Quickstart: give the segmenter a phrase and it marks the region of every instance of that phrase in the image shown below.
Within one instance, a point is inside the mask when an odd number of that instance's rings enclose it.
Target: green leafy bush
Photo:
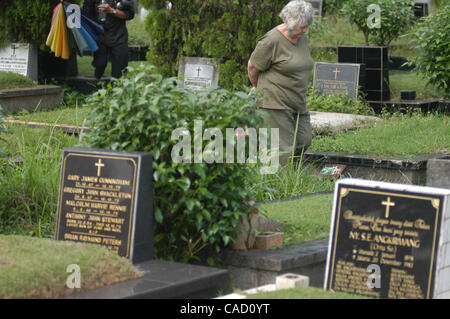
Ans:
[[[424,18],[417,26],[415,30],[412,34],[413,38],[413,47],[418,49],[419,53],[414,62],[417,66],[420,75],[427,79],[428,84],[434,85],[440,91],[448,98],[450,97],[450,75],[449,71],[450,67],[450,4],[447,5],[430,15]]]
[[[229,90],[236,89],[240,90],[249,85],[247,74],[247,62],[259,38],[282,21],[277,15],[286,3],[282,1],[264,1],[256,0],[236,1],[232,0],[216,1],[171,1],[172,7],[167,9],[167,0],[144,0],[139,3],[152,10],[146,19],[146,25],[151,35],[151,43],[147,57],[150,63],[157,66],[159,72],[166,76],[177,76],[178,62],[182,56],[212,57],[220,62],[219,77],[219,82],[221,86]]]
[[[195,120],[201,120],[203,128],[219,128],[225,139],[225,128],[252,127],[256,128],[263,119],[251,100],[242,92],[232,93],[223,89],[200,91],[193,91],[175,86],[175,78],[166,78],[154,72],[154,67],[141,65],[135,69],[131,68],[126,76],[114,81],[88,99],[87,104],[93,108],[90,125],[97,127],[85,136],[88,146],[117,150],[152,152],[154,157],[153,176],[155,231],[155,252],[158,257],[169,259],[186,261],[195,257],[204,247],[213,247],[218,251],[233,240],[240,217],[247,217],[254,196],[243,187],[252,174],[251,166],[245,164],[197,163],[177,163],[172,160],[172,150],[179,141],[171,138],[176,129],[186,128],[190,134],[193,145],[195,138]],[[210,144],[203,140],[202,151]],[[191,144],[189,149],[193,155],[196,149]]]
[[[369,25],[368,20],[372,13],[371,11],[367,12],[368,5],[374,4],[373,0],[348,0],[342,7],[341,12],[347,17],[350,22],[355,24],[358,28],[364,34],[366,45],[370,43],[383,46],[387,46],[409,28],[414,18],[414,1],[408,0],[378,0],[375,4],[378,5],[381,10],[380,15],[380,23],[379,27]]]
[[[365,101],[361,98],[354,99],[350,98],[343,94],[334,94],[327,96],[321,95],[311,90],[310,90],[308,94],[307,101],[307,105],[309,110],[316,111],[328,112],[345,113],[353,114],[370,115],[374,115],[374,111],[372,107]]]

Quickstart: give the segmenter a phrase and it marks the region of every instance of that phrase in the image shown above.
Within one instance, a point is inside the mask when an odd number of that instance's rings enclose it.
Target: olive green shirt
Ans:
[[[260,72],[257,85],[257,91],[263,94],[262,108],[291,110],[303,114],[308,112],[306,105],[306,96],[308,88],[308,82],[309,76],[312,70],[314,61],[311,57],[306,37],[304,34],[295,44],[290,41],[275,27],[264,35],[258,42],[249,60]]]

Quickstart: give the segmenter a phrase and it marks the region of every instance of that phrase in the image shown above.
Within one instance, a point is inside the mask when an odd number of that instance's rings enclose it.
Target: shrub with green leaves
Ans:
[[[210,1],[197,0],[193,1],[170,1],[171,7],[167,6],[168,1],[162,0],[141,0],[140,4],[152,10],[146,19],[146,26],[151,35],[151,43],[147,56],[150,63],[156,65],[161,73],[166,76],[177,76],[178,62],[182,56],[190,56],[211,57],[220,62],[219,71],[219,80],[220,86],[230,90],[241,90],[249,85],[247,73],[247,62],[259,38],[282,21],[278,16],[279,12],[287,2],[281,1],[264,1],[256,0],[236,1],[232,0]]]
[[[92,147],[119,150],[151,152],[154,156],[153,175],[155,231],[154,244],[157,257],[174,260],[186,261],[193,258],[205,247],[213,247],[218,251],[233,240],[240,217],[245,218],[252,207],[253,195],[243,187],[252,175],[252,167],[246,164],[211,163],[177,163],[172,160],[172,150],[180,141],[172,138],[173,131],[183,128],[187,129],[193,139],[189,148],[194,155],[194,120],[201,120],[203,129],[210,128],[219,128],[225,138],[225,128],[251,127],[256,128],[262,121],[262,116],[254,106],[254,102],[243,92],[232,93],[223,89],[194,91],[176,86],[176,78],[166,78],[154,72],[154,67],[141,65],[135,69],[131,68],[126,76],[114,81],[87,100],[87,104],[93,108],[90,126],[96,128],[86,135],[86,144]],[[201,150],[205,150],[209,143],[203,138]],[[224,144],[223,154],[226,153]]]
[[[334,94],[327,96],[322,95],[310,90],[308,94],[307,101],[307,105],[309,110],[316,111],[328,112],[345,113],[353,114],[370,115],[374,115],[374,111],[367,102],[360,98],[355,99],[347,97],[347,95],[343,94]]]
[[[347,17],[350,22],[355,24],[358,28],[364,34],[366,45],[370,43],[383,46],[388,46],[393,40],[397,38],[410,27],[414,19],[414,1],[410,0],[378,0],[375,2],[372,0],[348,0],[342,7],[341,12]],[[372,13],[370,10],[368,13],[367,8],[372,4],[377,4],[381,10],[380,15],[380,23],[379,27],[371,26],[367,21]]]
[[[412,34],[413,38],[413,48],[418,49],[419,53],[414,62],[417,66],[420,75],[427,79],[428,84],[435,85],[448,99],[450,96],[450,75],[449,71],[450,67],[450,4],[448,4],[434,13],[424,18],[417,26]]]

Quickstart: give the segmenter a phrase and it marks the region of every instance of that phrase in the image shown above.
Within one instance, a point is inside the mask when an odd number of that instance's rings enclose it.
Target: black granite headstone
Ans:
[[[389,78],[388,48],[380,46],[338,46],[338,63],[357,63],[365,65],[365,85],[363,90],[366,95],[366,101],[387,101],[390,99]]]
[[[118,255],[130,259],[133,263],[153,259],[153,236],[152,157],[150,153],[130,152],[120,152],[105,150],[73,147],[64,149],[63,153],[59,194],[56,233],[56,239],[98,244],[106,247]]]
[[[450,274],[447,270],[450,259],[445,257],[450,235],[445,230],[448,225],[449,207],[447,203],[450,196],[450,191],[444,189],[352,179],[343,179],[336,184],[325,280],[325,289],[364,295],[380,298],[432,298],[448,294],[446,281],[450,278]]]
[[[315,65],[313,88],[323,95],[327,96],[333,94],[345,94],[349,97],[354,98],[358,97],[358,92],[359,86],[364,86],[364,83],[361,83],[364,76],[360,77],[361,65],[359,64],[327,63],[326,62],[317,62]]]

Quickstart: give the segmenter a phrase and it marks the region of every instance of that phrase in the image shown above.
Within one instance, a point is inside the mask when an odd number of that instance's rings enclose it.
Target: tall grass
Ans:
[[[325,191],[329,191],[334,189],[334,181],[327,177],[321,175],[317,175],[317,170],[314,170],[314,164],[304,164],[302,160],[298,159],[299,160],[290,163],[284,166],[281,166],[276,174],[260,174],[256,175],[253,184],[245,186],[256,195],[257,201],[268,201],[293,197],[301,195]]]
[[[54,233],[56,209],[59,184],[61,154],[64,147],[73,146],[77,140],[54,128],[38,129],[31,129],[27,127],[9,127],[10,134],[5,135],[6,143],[2,143],[10,158],[0,160],[0,233],[28,235],[43,237],[52,237]]]

